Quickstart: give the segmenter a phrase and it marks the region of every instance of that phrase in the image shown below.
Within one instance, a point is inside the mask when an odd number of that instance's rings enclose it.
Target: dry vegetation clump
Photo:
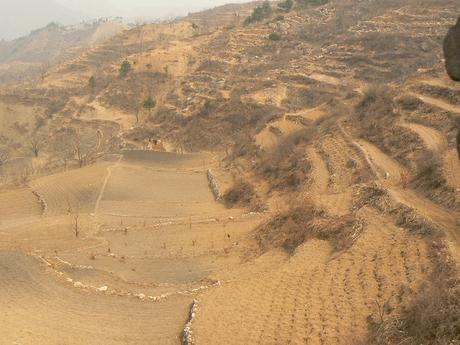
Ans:
[[[156,123],[160,123],[166,138],[170,139],[190,151],[201,149],[213,150],[225,148],[234,147],[233,152],[234,156],[241,156],[246,154],[246,152],[254,153],[255,145],[252,138],[268,123],[279,118],[279,111],[277,107],[254,104],[246,104],[237,99],[232,99],[225,102],[215,102],[212,106],[212,111],[204,112],[201,110],[197,116],[184,117],[177,115],[172,117],[168,117],[169,112],[160,112],[154,119]]]
[[[458,278],[458,272],[453,262],[450,258],[441,238],[437,238],[431,243],[431,250],[434,270],[431,274],[430,278],[402,309],[396,314],[378,319],[369,318],[369,332],[368,339],[361,344],[376,345],[417,344],[444,345],[460,344],[460,282]]]
[[[380,86],[371,86],[365,92],[363,97],[356,107],[354,117],[354,122],[360,137],[365,139],[379,147],[384,152],[388,154],[406,166],[413,152],[417,150],[424,145],[421,140],[416,134],[409,130],[397,125],[398,116],[393,109],[393,95],[387,88]]]
[[[311,128],[306,128],[295,132],[284,138],[280,142],[273,151],[264,152],[258,165],[257,169],[262,176],[268,180],[273,188],[279,190],[286,190],[295,191],[308,180],[308,174],[311,169],[311,165],[306,156],[305,151],[305,147],[313,138],[315,134],[315,130]]]
[[[405,95],[396,99],[395,102],[402,110],[411,112],[414,111],[419,110],[425,104],[423,101],[416,97],[409,95]]]
[[[427,95],[432,97],[437,98],[449,103],[456,105],[460,105],[460,96],[459,92],[451,88],[434,85],[421,84],[416,87],[416,91]]]
[[[284,101],[283,99],[282,105],[288,109],[288,111],[293,112],[302,110],[306,108],[313,108],[318,106],[324,103],[332,101],[335,95],[334,93],[330,91],[320,87],[313,87],[310,89],[306,90],[302,88],[293,87],[289,87],[288,96]]]
[[[396,100],[396,104],[403,112],[408,121],[434,128],[446,134],[449,143],[454,143],[457,132],[456,118],[456,114],[435,108],[428,104],[413,96],[407,95],[400,97]]]
[[[279,214],[275,216],[265,224],[256,229],[255,236],[261,250],[265,252],[272,248],[281,248],[292,254],[294,253],[295,249],[307,240],[313,237],[311,226],[311,222],[322,212],[317,210],[311,205],[305,205],[291,209],[287,212]]]
[[[258,198],[255,190],[253,185],[242,179],[238,179],[224,194],[222,199],[227,208],[240,207],[247,207],[254,211],[258,211],[262,210],[263,206]]]
[[[264,252],[273,248],[280,248],[292,255],[298,247],[307,241],[314,238],[329,241],[335,250],[343,250],[351,246],[361,230],[361,226],[354,216],[350,215],[334,218],[328,217],[324,211],[316,208],[307,202],[303,202],[302,206],[297,207],[276,215],[266,223],[260,226],[256,229],[255,236],[260,248]]]
[[[411,182],[411,186],[432,200],[449,208],[454,209],[460,208],[460,201],[458,198],[458,194],[454,188],[448,185],[442,170],[442,163],[440,157],[430,151],[420,151],[416,157],[417,173]]]
[[[406,229],[413,234],[424,236],[438,236],[441,232],[438,227],[419,215],[411,208],[401,203],[393,201],[392,199],[386,190],[374,184],[358,186],[357,190],[355,190],[353,204],[353,209],[357,210],[365,206],[369,206],[376,209],[380,212],[389,216],[393,219],[396,225]]]

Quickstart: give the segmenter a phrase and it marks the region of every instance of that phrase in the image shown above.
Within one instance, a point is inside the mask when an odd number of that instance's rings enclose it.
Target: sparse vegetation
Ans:
[[[359,230],[360,226],[354,217],[350,215],[345,217],[331,218],[322,210],[314,207],[309,200],[302,200],[302,206],[291,208],[287,211],[276,215],[266,223],[260,226],[256,231],[256,238],[259,244],[260,248],[264,251],[274,248],[282,248],[292,255],[298,247],[310,239],[316,238],[330,241],[333,246],[336,250],[342,250],[350,247],[353,242],[353,237]]]
[[[439,41],[460,6],[455,0],[334,0],[282,0],[228,5],[165,22],[139,24],[87,48],[69,49],[64,56],[54,55],[50,68],[21,83],[11,79],[0,91],[0,278],[0,292],[5,284],[1,338],[6,343],[34,343],[36,335],[50,336],[53,341],[88,342],[116,345],[128,338],[135,344],[176,342],[184,322],[184,304],[189,296],[200,296],[197,323],[186,324],[198,344],[353,344],[355,335],[369,345],[459,345],[458,273],[450,269],[448,251],[459,252],[458,225],[460,170],[455,151],[459,101],[457,84],[447,78],[440,60]],[[46,305],[57,292],[63,292],[52,315],[43,312],[44,321],[26,312],[31,305]],[[80,305],[82,296],[97,304],[97,312]],[[442,247],[441,233],[449,234],[449,248]],[[28,64],[11,57],[11,66]],[[0,82],[7,67],[0,61]],[[60,38],[50,31],[46,42]],[[95,332],[94,324],[112,332]],[[112,25],[96,32],[101,38]],[[112,313],[122,304],[124,313]],[[123,320],[131,316],[135,327]],[[40,286],[23,286],[36,281]]]
[[[261,5],[257,6],[249,17],[245,19],[244,24],[247,25],[256,22],[261,21],[267,18],[272,14],[273,10],[269,2],[270,1],[266,1]]]
[[[446,255],[446,249],[439,240],[434,240],[431,249],[435,261],[434,270],[430,276],[429,282],[425,283],[410,301],[400,312],[377,320],[373,318],[369,319],[370,333],[368,339],[362,344],[373,345],[416,344],[449,345],[460,342],[460,285],[458,279],[458,272],[453,263]]]
[[[278,33],[275,32],[271,33],[270,33],[268,38],[273,41],[278,41],[282,40],[282,36]]]

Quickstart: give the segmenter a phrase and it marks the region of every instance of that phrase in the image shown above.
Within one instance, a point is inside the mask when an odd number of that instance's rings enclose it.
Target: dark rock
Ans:
[[[456,24],[456,25],[450,28],[444,40],[443,46],[446,65],[447,73],[452,79],[456,81],[460,81],[460,16]]]

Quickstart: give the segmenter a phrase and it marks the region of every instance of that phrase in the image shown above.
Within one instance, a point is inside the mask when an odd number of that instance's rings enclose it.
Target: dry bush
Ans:
[[[360,186],[355,192],[355,197],[353,201],[353,208],[357,210],[365,206],[369,206],[391,217],[397,226],[406,229],[415,235],[428,236],[439,236],[440,231],[435,225],[429,222],[423,217],[419,215],[411,208],[402,203],[396,202],[390,197],[388,191],[382,188],[374,183],[374,184]]]
[[[359,103],[356,108],[356,114],[359,120],[365,120],[388,118],[392,118],[395,116],[392,105],[393,103],[392,96],[389,89],[387,87],[380,85],[372,85],[364,90],[364,95]]]
[[[309,225],[314,219],[317,212],[318,212],[311,204],[305,205],[292,209],[287,212],[279,214],[274,217],[267,223],[256,229],[256,239],[262,251],[266,251],[272,248],[281,248],[292,254],[298,246],[305,242],[308,239],[312,237],[312,234]]]
[[[298,247],[307,241],[314,238],[330,242],[334,250],[343,250],[350,247],[361,231],[362,227],[353,215],[333,218],[328,216],[323,210],[315,208],[309,201],[303,201],[301,206],[293,208],[285,212],[277,214],[270,220],[256,229],[255,237],[262,251],[266,251],[272,248],[281,248],[292,255]]]
[[[226,191],[223,196],[223,201],[226,206],[230,208],[237,206],[247,207],[251,205],[253,209],[256,209],[258,203],[256,199],[257,198],[256,193],[253,186],[249,183],[241,179],[236,181],[233,186]]]
[[[233,99],[226,101],[216,101],[213,105],[213,110],[203,117],[200,113],[187,117],[183,117],[179,115],[174,116],[171,112],[162,111],[156,116],[155,120],[157,124],[161,124],[161,129],[164,137],[179,144],[189,151],[193,151],[201,149],[213,150],[220,149],[227,149],[234,147],[234,152],[236,157],[243,155],[248,152],[252,155],[257,150],[253,140],[256,133],[260,132],[267,124],[280,117],[278,108],[271,106],[252,104],[246,104],[237,99]],[[235,152],[239,152],[238,156]]]
[[[369,334],[367,339],[354,343],[358,345],[410,345],[414,344],[431,345],[452,345],[460,343],[460,288],[459,273],[448,253],[443,240],[443,232],[435,225],[429,222],[411,209],[404,205],[393,201],[385,190],[373,185],[362,187],[357,194],[354,207],[359,208],[365,205],[369,205],[392,217],[397,225],[408,230],[412,233],[425,236],[430,246],[430,256],[433,262],[433,269],[429,278],[421,288],[410,300],[401,300],[403,307],[391,315],[380,314],[378,318],[369,317]]]
[[[357,131],[359,136],[378,146],[381,150],[404,165],[411,161],[413,152],[423,147],[423,143],[418,135],[411,131],[398,125],[398,121],[399,115],[395,113],[393,106],[393,94],[386,88],[378,85],[369,87],[365,92],[361,100],[355,109],[355,113],[353,117],[354,126]]]
[[[311,168],[311,166],[305,154],[305,146],[312,140],[316,133],[314,129],[310,128],[306,128],[295,132],[284,138],[273,151],[265,152],[258,166],[258,170],[261,175],[268,179],[274,189],[297,190],[299,186],[304,184],[308,178],[308,174]]]
[[[409,111],[413,111],[417,110],[422,107],[424,103],[418,98],[413,96],[407,95],[403,95],[405,96],[399,97],[396,101],[397,105],[403,109]]]
[[[457,91],[447,87],[438,86],[434,85],[423,84],[416,86],[415,90],[423,94],[446,101],[446,102],[457,105],[460,105],[460,95]]]
[[[455,209],[456,208],[460,208],[460,200],[455,189],[449,185],[443,174],[442,162],[440,157],[431,151],[424,150],[417,153],[415,160],[417,168],[417,173],[410,183],[412,188],[416,189],[428,198],[449,208]]]
[[[443,345],[452,345],[460,343],[460,283],[455,265],[448,255],[447,250],[439,239],[432,242],[431,249],[434,267],[429,279],[402,310],[395,316],[382,320],[369,319],[369,337],[363,344],[374,345],[418,344]]]

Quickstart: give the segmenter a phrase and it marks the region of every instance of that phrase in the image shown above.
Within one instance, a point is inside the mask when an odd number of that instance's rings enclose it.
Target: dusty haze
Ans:
[[[81,21],[99,17],[118,16],[134,20],[139,17],[156,19],[187,14],[189,12],[221,5],[228,2],[224,0],[177,0],[173,2],[165,0],[99,0],[95,1],[85,0],[78,1],[64,0],[23,0],[11,1],[1,0],[0,5],[0,40],[10,40],[26,35],[31,31],[44,26],[53,21],[66,25],[77,23]],[[243,0],[234,0],[235,3],[246,2]]]

